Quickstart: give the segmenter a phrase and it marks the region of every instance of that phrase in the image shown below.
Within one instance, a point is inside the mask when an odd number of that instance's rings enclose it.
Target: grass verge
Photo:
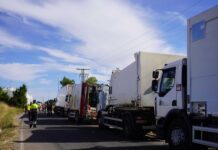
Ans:
[[[16,116],[22,112],[22,109],[17,108],[8,106],[7,104],[1,103],[0,104],[0,138],[0,150],[12,150],[13,148],[13,141],[16,137],[18,134],[18,130],[17,130],[19,125],[18,120],[17,122]]]

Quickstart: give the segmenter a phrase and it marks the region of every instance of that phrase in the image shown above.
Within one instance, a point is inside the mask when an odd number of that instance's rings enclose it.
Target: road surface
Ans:
[[[22,150],[146,150],[168,150],[168,146],[162,141],[149,137],[145,137],[145,139],[138,141],[131,141],[127,140],[123,137],[122,132],[115,129],[104,130],[98,129],[97,125],[86,124],[76,125],[66,119],[68,118],[63,118],[55,116],[51,117],[47,117],[46,115],[41,113],[39,115],[37,128],[29,128],[27,116],[23,115],[21,118],[20,137],[15,143],[15,149]]]

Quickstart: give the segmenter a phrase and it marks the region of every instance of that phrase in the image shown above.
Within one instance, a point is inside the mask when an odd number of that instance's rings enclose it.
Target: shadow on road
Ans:
[[[47,117],[46,114],[40,113],[38,116],[38,128],[34,129],[25,128],[24,131],[31,131],[32,135],[24,141],[18,141],[16,142],[31,143],[60,143],[73,144],[77,145],[79,144],[86,145],[91,143],[91,147],[88,146],[80,148],[80,150],[117,150],[134,150],[149,149],[153,150],[160,149],[164,150],[169,147],[161,145],[161,149],[159,145],[152,145],[152,142],[158,142],[159,140],[153,137],[146,137],[143,139],[135,141],[130,141],[124,138],[123,134],[121,131],[114,129],[98,129],[97,125],[89,124],[84,124],[76,125],[64,118],[57,116],[53,115],[52,117]],[[140,141],[141,142],[150,142],[152,146],[148,145],[149,146],[140,145]],[[139,143],[139,145],[135,146],[129,146],[125,145],[126,142],[131,144],[132,143]],[[27,122],[28,115],[23,115],[22,118],[27,118],[24,121],[27,128],[28,120]],[[94,143],[99,143],[104,145],[105,143],[110,146],[99,146]],[[124,144],[122,146],[118,145],[110,145],[117,142]],[[74,147],[68,148],[70,149]],[[73,148],[76,149],[76,147]]]
[[[140,146],[124,147],[97,147],[99,146],[90,148],[82,149],[70,149],[73,150],[169,150],[168,146],[162,146],[152,145],[150,146]]]

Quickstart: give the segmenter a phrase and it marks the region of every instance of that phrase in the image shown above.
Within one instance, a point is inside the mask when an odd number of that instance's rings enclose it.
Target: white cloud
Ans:
[[[25,82],[28,81],[41,77],[45,71],[39,66],[41,65],[31,64],[13,63],[11,64],[0,64],[0,77],[10,80],[23,81]]]
[[[74,68],[78,68],[81,67],[81,66],[69,64],[69,65],[62,64],[54,61],[52,62],[44,62],[40,64],[32,64],[16,63],[12,63],[0,64],[0,77],[6,79],[10,80],[26,82],[31,81],[35,79],[47,76],[47,73],[50,71],[60,71],[72,73],[80,73]]]
[[[70,34],[83,42],[76,46],[77,53],[80,53],[84,57],[94,60],[101,66],[114,66],[122,67],[128,64],[133,58],[133,53],[137,51],[142,50],[153,52],[171,52],[172,48],[165,40],[161,38],[160,33],[157,29],[153,27],[149,16],[151,16],[150,11],[142,11],[147,15],[143,15],[143,20],[140,18],[139,7],[134,7],[132,4],[126,3],[128,1],[119,1],[115,0],[105,1],[94,0],[80,1],[72,1],[68,0],[64,1],[42,1],[39,5],[26,0],[14,1],[1,0],[0,4],[0,8],[4,10],[14,12],[27,18],[29,17],[37,20],[54,27],[57,27],[65,32]],[[143,33],[145,33],[135,44],[140,40],[141,42],[132,49],[130,45],[124,42],[130,41]],[[119,47],[124,43],[124,46]],[[66,60],[70,60],[67,57]]]
[[[53,57],[55,57],[67,62],[74,63],[78,63],[82,64],[89,63],[90,61],[90,60],[83,58],[80,57],[75,55],[70,54],[60,50],[56,49],[49,48],[36,45],[33,45],[25,42],[7,33],[1,29],[0,30],[0,45],[7,47],[16,47],[20,48],[24,50],[30,50],[34,49],[37,50],[42,51]]]
[[[51,82],[52,81],[44,78],[40,78],[42,79],[39,79],[39,83],[45,85],[49,85]]]
[[[166,18],[167,20],[174,21],[178,21],[184,26],[188,25],[187,24],[187,18],[178,12],[173,12],[167,11],[169,12],[166,12],[167,17]]]
[[[18,40],[17,39],[6,32],[0,29],[0,45],[2,46],[13,47],[17,47],[27,49],[31,49],[31,45],[20,41]]]
[[[107,81],[112,70],[117,67],[122,68],[134,60],[133,54],[138,51],[143,51],[169,53],[173,52],[173,48],[168,44],[166,40],[162,38],[162,33],[153,25],[152,20],[153,13],[151,9],[141,8],[139,6],[135,6],[127,1],[117,0],[100,1],[98,0],[74,1],[69,0],[41,1],[37,4],[26,0],[19,0],[15,1],[1,0],[0,3],[0,10],[21,16],[22,16],[24,23],[31,24],[30,18],[59,29],[61,34],[68,40],[72,37],[80,41],[80,42],[73,46],[77,55],[53,48],[43,47],[39,45],[32,45],[18,39],[0,30],[0,44],[9,47],[19,47],[26,50],[36,49],[46,53],[51,57],[43,57],[39,58],[44,62],[41,64],[24,64],[20,63],[12,64],[0,64],[0,77],[8,79],[14,79],[22,81],[29,81],[38,78],[44,78],[44,75],[49,71],[55,70],[75,73],[79,72],[73,69],[74,68],[86,67],[95,70],[88,73],[97,77],[99,81]],[[47,95],[41,90],[35,88],[34,92],[43,95]],[[183,20],[177,13],[172,15],[178,19]],[[68,65],[60,63],[57,59],[68,63]]]
[[[28,81],[32,80],[41,76],[40,74],[45,73],[52,70],[64,71],[65,72],[78,73],[80,72],[75,69],[78,68],[95,68],[97,69],[92,69],[95,73],[91,72],[93,73],[91,74],[99,77],[99,81],[106,81],[110,72],[110,71],[107,70],[112,70],[112,68],[104,67],[104,65],[97,64],[93,61],[76,56],[65,52],[60,50],[34,45],[29,44],[11,35],[0,29],[0,33],[3,33],[0,35],[4,35],[5,36],[0,36],[0,44],[6,47],[17,47],[22,49],[23,50],[33,50],[31,49],[42,51],[51,56],[49,57],[39,57],[39,59],[44,63],[38,65],[32,64],[15,63],[11,64],[2,64],[2,66],[0,66],[0,70],[1,68],[0,73],[4,71],[5,74],[10,74],[10,76],[5,76],[4,74],[0,75],[1,77],[12,80],[23,81]],[[25,72],[29,72],[23,76],[19,76],[19,78],[17,78],[16,74],[20,74],[19,70],[25,70]],[[68,64],[62,64],[58,62],[53,58],[59,58],[60,61],[68,62]],[[3,66],[7,66],[11,68],[17,68],[12,70],[11,70]],[[5,38],[9,42],[3,42]],[[74,65],[76,64],[81,64],[79,65]]]

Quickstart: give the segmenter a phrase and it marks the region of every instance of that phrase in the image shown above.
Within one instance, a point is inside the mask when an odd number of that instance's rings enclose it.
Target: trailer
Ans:
[[[100,103],[99,104],[99,99],[98,99],[100,91],[104,90],[100,88],[105,88],[104,85],[97,85],[91,86],[86,83],[82,83],[80,84],[74,84],[71,91],[69,95],[69,97],[66,101],[68,104],[66,109],[67,111],[67,115],[69,120],[73,120],[78,123],[81,120],[95,120],[97,115],[96,110],[97,110],[97,106],[102,107],[104,106]]]
[[[144,136],[145,132],[155,129],[154,104],[154,92],[152,92],[150,83],[151,83],[152,78],[150,75],[155,68],[159,67],[168,62],[182,58],[182,56],[163,54],[149,53],[143,52],[139,52],[135,54],[135,61],[122,70],[117,69],[112,72],[110,83],[110,93],[109,97],[108,104],[105,109],[99,110],[97,116],[99,128],[105,128],[112,127],[124,131],[125,136],[129,138],[135,138]]]
[[[84,83],[80,84],[74,84],[69,97],[68,102],[67,100],[68,106],[68,111],[67,115],[69,120],[75,120],[75,122],[79,122],[79,120],[86,118],[87,113],[88,109],[88,85],[87,83]]]
[[[68,85],[61,87],[58,92],[56,100],[57,100],[55,106],[54,111],[56,114],[60,114],[61,116],[65,116],[67,113],[68,108],[68,104],[67,102],[69,98],[69,96],[71,93],[73,86],[74,85],[69,84]]]
[[[218,148],[218,73],[218,50],[218,5],[200,14],[189,19],[188,22],[187,36],[188,34],[187,58],[166,64],[164,67],[153,72],[153,78],[156,78],[152,82],[152,89],[157,92],[155,99],[156,118],[158,133],[159,137],[163,138],[169,143],[170,149],[206,149],[209,147],[213,147]],[[163,73],[159,79],[159,72]]]

